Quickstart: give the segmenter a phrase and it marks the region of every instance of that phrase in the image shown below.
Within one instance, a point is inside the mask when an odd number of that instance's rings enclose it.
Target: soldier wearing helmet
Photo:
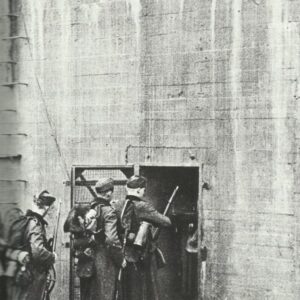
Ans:
[[[47,272],[54,263],[57,256],[47,249],[46,229],[47,223],[44,218],[55,201],[57,199],[47,191],[45,190],[33,198],[32,209],[28,210],[25,216],[20,216],[11,226],[8,242],[8,246],[15,250],[5,252],[8,260],[8,266],[6,271],[7,281],[7,300],[38,300],[42,299],[46,288],[47,276]],[[19,254],[15,253],[19,250]]]
[[[78,215],[78,208],[74,208],[70,213],[65,223],[64,228],[65,232],[69,232],[78,236],[78,233],[84,236],[89,235],[88,244],[84,245],[83,254],[78,257],[77,273],[80,278],[80,288],[81,300],[92,300],[94,299],[109,300],[113,299],[115,288],[117,270],[125,266],[125,262],[123,259],[121,242],[118,235],[117,224],[117,216],[115,211],[112,207],[110,203],[112,199],[114,188],[114,183],[112,178],[100,178],[94,187],[97,193],[97,197],[90,203],[85,211],[83,215]],[[81,228],[75,226],[77,222]],[[80,240],[76,238],[74,244]],[[76,218],[80,217],[78,223]]]
[[[122,282],[123,288],[123,296],[124,300],[155,300],[159,298],[158,291],[156,284],[156,266],[153,253],[154,249],[152,241],[151,226],[160,227],[166,227],[171,226],[171,222],[169,218],[161,214],[153,207],[151,203],[147,202],[144,197],[146,192],[147,181],[145,177],[133,175],[127,182],[126,186],[127,190],[127,194],[126,198],[116,202],[115,207],[121,222],[123,232],[125,247],[124,251],[127,265],[124,271]]]

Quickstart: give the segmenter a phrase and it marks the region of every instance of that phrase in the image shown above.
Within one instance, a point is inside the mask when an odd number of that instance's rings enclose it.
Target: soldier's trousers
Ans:
[[[143,263],[129,263],[125,269],[123,275],[122,284],[122,288],[123,300],[160,300],[157,281],[157,272],[156,265],[153,261],[153,257],[149,256]]]
[[[7,288],[7,300],[42,300],[45,291],[47,278],[47,273],[45,272],[42,273],[34,271],[33,274],[34,279],[30,285],[26,287],[22,287],[15,284],[15,279],[13,278],[7,278],[6,286]]]

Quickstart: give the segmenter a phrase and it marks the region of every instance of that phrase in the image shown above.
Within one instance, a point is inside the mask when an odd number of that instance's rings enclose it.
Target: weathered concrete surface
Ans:
[[[32,193],[44,187],[62,197],[68,207],[68,188],[64,186],[72,164],[122,164],[126,162],[203,165],[203,179],[209,182],[213,188],[204,196],[202,211],[209,254],[206,285],[204,292],[206,299],[298,299],[300,294],[299,269],[299,142],[299,38],[300,0],[213,0],[209,1],[183,0],[129,0],[125,1],[59,0],[25,0],[20,9],[19,34],[29,37],[18,42],[18,81],[30,84],[18,86],[18,119],[6,114],[4,127],[26,134],[26,145],[17,149],[8,148],[14,154],[22,153],[22,166],[14,165],[8,175],[15,170],[26,177],[27,182],[24,204],[29,201]],[[67,272],[66,271],[55,294],[67,294]],[[67,271],[68,259],[67,253],[62,247],[60,268]],[[12,89],[5,89],[5,93],[12,93]],[[18,137],[11,142],[19,144]]]
[[[21,130],[20,111],[18,107],[18,88],[21,84],[18,80],[16,55],[18,51],[18,44],[21,38],[18,35],[18,16],[14,15],[18,7],[18,1],[1,1],[0,6],[0,237],[6,236],[8,226],[3,226],[9,224],[19,212],[16,205],[25,201],[24,195],[27,187],[27,182],[22,170],[22,166],[23,148],[26,147],[27,135]]]

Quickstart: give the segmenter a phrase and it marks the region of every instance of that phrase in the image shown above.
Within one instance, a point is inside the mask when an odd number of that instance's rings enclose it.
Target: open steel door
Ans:
[[[127,179],[134,174],[134,165],[125,165],[111,166],[105,165],[103,166],[73,166],[71,172],[71,208],[77,204],[89,203],[96,197],[96,193],[94,187],[98,179],[103,178],[113,178],[115,187],[113,197],[115,199],[120,199],[126,197],[126,192],[125,187]],[[76,259],[70,255],[70,300],[80,300],[80,290],[79,279],[76,274]],[[72,239],[71,241],[71,250],[72,248]]]

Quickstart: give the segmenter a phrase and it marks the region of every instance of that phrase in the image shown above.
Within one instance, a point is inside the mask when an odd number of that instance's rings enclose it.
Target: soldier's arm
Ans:
[[[34,263],[40,263],[47,267],[51,266],[54,262],[55,261],[55,257],[53,253],[46,249],[45,241],[42,228],[38,222],[34,220],[30,220],[27,229],[27,239],[29,242],[31,253],[32,259]]]
[[[158,227],[162,226],[163,227],[167,227],[171,226],[171,222],[169,218],[160,213],[155,209],[151,203],[145,202],[140,202],[138,206],[137,207],[139,217],[143,220],[149,222],[154,225]]]
[[[117,230],[117,215],[113,208],[109,207],[104,207],[103,210],[102,215],[104,219],[104,226],[105,242],[112,258],[115,264],[119,266],[121,266],[123,259],[121,242],[120,242]]]

